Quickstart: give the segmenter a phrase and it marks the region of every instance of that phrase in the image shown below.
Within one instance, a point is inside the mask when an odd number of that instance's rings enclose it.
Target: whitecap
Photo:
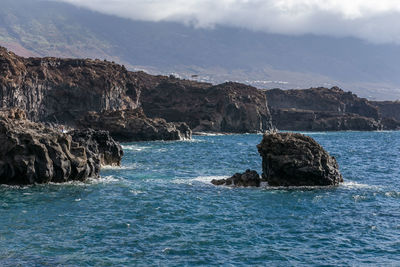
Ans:
[[[133,145],[121,145],[123,149],[124,150],[135,151],[139,152],[150,148],[149,146],[145,146]]]
[[[375,185],[371,185],[359,183],[352,181],[346,181],[346,180],[341,184],[341,188],[342,187],[346,189],[380,189],[380,187]]]
[[[191,178],[184,178],[176,179],[172,180],[173,183],[178,184],[187,184],[191,185],[195,182],[197,182],[207,184],[211,184],[211,181],[215,179],[223,179],[230,178],[227,176],[197,176],[199,177]]]

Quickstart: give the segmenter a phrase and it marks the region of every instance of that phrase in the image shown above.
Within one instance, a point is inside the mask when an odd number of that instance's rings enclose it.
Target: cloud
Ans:
[[[400,1],[396,0],[58,0],[104,13],[136,20],[153,21],[162,21],[179,22],[202,28],[213,27],[220,25],[238,27],[265,32],[295,35],[307,34],[326,35],[342,37],[349,36],[360,38],[375,43],[395,43],[400,44],[400,21]]]

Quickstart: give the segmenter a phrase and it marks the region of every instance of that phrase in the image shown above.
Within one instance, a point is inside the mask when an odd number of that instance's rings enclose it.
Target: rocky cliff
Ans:
[[[400,128],[400,101],[371,101],[371,103],[379,109],[380,114],[382,118],[382,122],[384,129],[389,130],[399,130]]]
[[[45,121],[78,126],[90,116],[96,113],[99,118],[115,111],[124,111],[116,114],[129,114],[142,106],[146,115],[135,117],[136,122],[140,119],[146,120],[141,124],[150,124],[162,135],[145,139],[162,139],[166,132],[170,132],[175,126],[176,131],[185,130],[174,136],[188,136],[186,126],[182,124],[176,125],[175,122],[184,122],[197,131],[238,132],[254,132],[263,131],[271,127],[271,118],[266,102],[265,95],[253,87],[235,83],[228,83],[215,86],[205,83],[177,79],[173,77],[149,75],[143,72],[128,72],[125,67],[106,61],[86,59],[34,58],[22,58],[0,47],[0,107],[17,107],[27,111],[28,118],[34,121]],[[96,128],[108,125],[96,123]],[[117,119],[126,123],[126,118]],[[167,120],[161,122],[157,117]],[[138,140],[131,135],[132,139],[126,140]]]
[[[278,129],[287,130],[302,130],[321,131],[330,130],[334,131],[341,130],[360,130],[364,131],[373,130],[379,130],[383,128],[379,108],[366,99],[358,97],[350,92],[346,92],[336,87],[330,89],[326,88],[313,88],[301,90],[285,90],[275,89],[266,91],[268,102],[273,118],[273,123]]]
[[[184,121],[195,131],[199,132],[203,131],[220,132],[235,132],[239,133],[250,132],[262,132],[272,127],[270,114],[265,95],[260,91],[254,87],[242,84],[230,82],[214,86],[210,84],[171,78],[161,80],[158,84],[148,87],[142,91],[141,102],[144,110],[147,115],[151,117],[161,117],[169,121]]]

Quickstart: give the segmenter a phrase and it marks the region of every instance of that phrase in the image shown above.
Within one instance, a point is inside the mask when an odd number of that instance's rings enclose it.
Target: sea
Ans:
[[[78,182],[20,187],[0,185],[0,266],[338,266],[400,266],[400,132],[306,132],[338,160],[345,182],[337,187],[304,187],[284,188],[280,187],[244,188],[218,187],[210,183],[211,179],[225,178],[250,168],[261,173],[261,160],[256,147],[263,137],[257,134],[196,136],[190,141],[124,143],[123,148],[125,153],[121,167],[105,167],[101,173],[101,178]]]

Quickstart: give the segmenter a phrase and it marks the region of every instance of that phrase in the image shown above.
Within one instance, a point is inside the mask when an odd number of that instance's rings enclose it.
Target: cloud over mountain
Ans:
[[[239,27],[272,33],[291,34],[297,35],[306,34],[326,35],[342,37],[347,36],[356,37],[376,43],[395,43],[400,44],[400,28],[394,26],[400,24],[400,1],[396,0],[275,0],[166,0],[58,0],[101,12],[135,20],[154,21],[169,21],[185,23],[197,27],[212,27],[220,25]]]

